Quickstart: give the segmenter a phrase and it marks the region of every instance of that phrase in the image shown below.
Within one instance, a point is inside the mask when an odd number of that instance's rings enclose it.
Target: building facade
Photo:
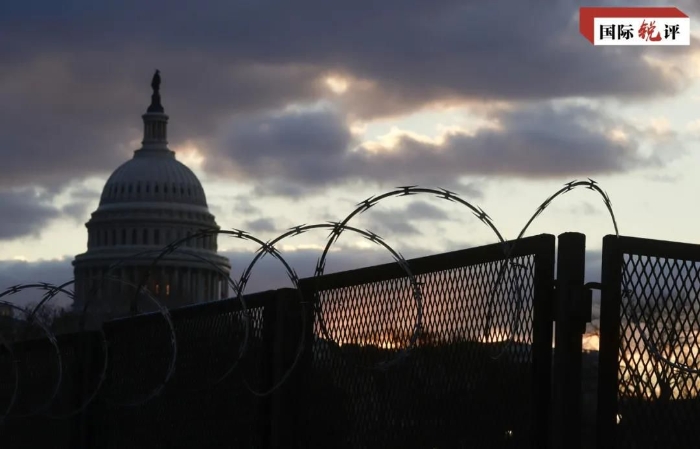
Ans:
[[[160,92],[160,74],[156,72],[152,84],[153,92],[150,105],[143,116],[144,132],[142,147],[134,152],[133,158],[116,169],[105,184],[98,207],[86,224],[88,234],[87,251],[74,258],[75,295],[74,312],[81,313],[85,310],[88,315],[117,316],[154,309],[154,303],[144,295],[136,296],[136,289],[149,271],[147,289],[160,303],[169,308],[228,297],[229,260],[217,254],[217,239],[215,234],[191,240],[176,251],[164,256],[151,271],[153,260],[165,246],[174,241],[191,236],[201,230],[219,230],[215,218],[209,211],[204,190],[196,176],[188,167],[176,160],[175,153],[168,148],[167,135],[168,118],[161,103]]]

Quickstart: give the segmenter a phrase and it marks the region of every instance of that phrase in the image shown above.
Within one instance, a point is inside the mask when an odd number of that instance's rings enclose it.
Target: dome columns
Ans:
[[[163,113],[147,113],[142,116],[144,124],[144,137],[142,142],[144,148],[155,147],[167,149],[167,124],[169,117]]]

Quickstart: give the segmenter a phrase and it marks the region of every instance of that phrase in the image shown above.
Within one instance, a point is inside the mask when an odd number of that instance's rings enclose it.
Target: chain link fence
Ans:
[[[545,235],[523,239],[508,260],[499,244],[408,261],[413,275],[409,276],[397,263],[301,280],[304,304],[292,288],[172,310],[168,321],[158,312],[107,322],[101,331],[60,336],[60,359],[47,339],[14,343],[11,352],[0,352],[0,369],[8,372],[0,386],[0,399],[10,400],[14,378],[19,379],[18,401],[2,427],[4,447],[109,448],[319,447],[525,447],[545,436],[549,381],[536,373],[548,373],[551,351],[551,307],[554,237]],[[60,369],[60,385],[54,398],[45,406]],[[261,394],[283,379],[281,387],[270,394]],[[417,281],[423,295],[416,295],[412,285]],[[13,377],[11,367],[17,362],[19,377]],[[543,314],[538,337],[536,315]],[[33,410],[31,417],[16,416]]]
[[[410,266],[422,289],[422,301],[419,305],[412,294],[409,279],[395,264],[391,264],[304,280],[301,286],[311,297],[315,292],[316,321],[314,325],[313,353],[303,409],[304,421],[314,423],[305,429],[303,448],[337,448],[517,447],[546,446],[546,405],[549,399],[549,370],[552,336],[551,307],[554,237],[543,235],[522,240],[510,260],[504,260],[500,244],[412,260]],[[417,317],[423,315],[417,343],[409,347]]]
[[[616,447],[643,448],[695,448],[700,438],[700,431],[696,424],[700,418],[700,350],[698,344],[700,331],[700,246],[627,237],[605,239],[603,276],[610,288],[603,292],[601,313],[600,392],[599,426],[601,430],[600,447],[608,447],[613,441]]]

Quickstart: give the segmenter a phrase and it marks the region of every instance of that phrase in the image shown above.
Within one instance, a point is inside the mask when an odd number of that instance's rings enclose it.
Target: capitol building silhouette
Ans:
[[[141,148],[134,151],[133,157],[117,168],[108,179],[103,189],[98,207],[86,224],[88,237],[87,251],[76,256],[73,262],[75,283],[75,298],[73,313],[82,313],[103,319],[156,309],[156,303],[142,292],[137,294],[137,289],[149,272],[145,288],[162,306],[170,308],[224,298],[228,295],[228,280],[230,264],[227,258],[217,254],[217,234],[191,239],[177,250],[162,257],[153,268],[153,261],[165,246],[172,242],[192,235],[203,229],[219,230],[214,215],[209,211],[204,190],[196,175],[185,165],[177,160],[174,152],[168,148],[167,133],[168,117],[161,103],[159,70],[155,72],[151,85],[153,90],[150,104],[143,118],[144,134]]]

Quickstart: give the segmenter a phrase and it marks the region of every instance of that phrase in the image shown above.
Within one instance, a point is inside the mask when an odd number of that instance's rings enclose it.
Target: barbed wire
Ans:
[[[597,182],[590,178],[585,181],[573,180],[564,184],[564,186],[544,200],[536,209],[534,213],[522,228],[516,238],[504,245],[508,246],[505,257],[501,263],[501,266],[494,290],[500,285],[502,276],[505,275],[504,267],[511,258],[517,244],[524,236],[532,223],[557,199],[567,193],[582,187],[599,194],[602,199],[611,218],[616,236],[620,236],[616,218],[612,207],[612,203],[607,192],[600,188]],[[490,324],[493,312],[494,301],[489,301],[489,310],[484,332],[486,337],[490,333]],[[507,352],[514,340],[510,337],[501,352],[495,355],[492,355],[492,359],[497,359]]]
[[[58,350],[58,363],[61,363],[60,368],[57,373],[58,378],[49,398],[42,406],[23,414],[15,414],[14,417],[28,417],[48,410],[55,399],[58,393],[63,380],[62,357],[56,342],[55,350]],[[48,291],[43,295],[46,296],[57,288],[53,284],[41,282],[36,283],[18,284],[10,287],[0,293],[0,298],[7,297],[18,294],[26,290],[35,289]],[[14,352],[6,339],[2,337],[5,346],[10,352],[13,359],[14,371],[16,376],[16,388],[11,399],[11,404],[4,416],[8,415],[17,398],[19,390],[19,374],[18,365],[19,361],[14,356]],[[25,322],[26,326],[32,324],[36,317],[36,313],[40,307],[38,304],[29,314],[26,309],[14,304],[10,307],[26,315]],[[45,334],[48,329],[47,339],[51,342],[51,337],[55,339],[55,335],[48,326],[41,329]],[[73,293],[62,288],[57,289],[70,296]],[[39,327],[46,323],[39,321]],[[7,302],[0,302],[6,305],[11,303]]]
[[[283,264],[289,278],[296,288],[302,308],[306,307],[308,303],[303,296],[298,284],[299,278],[295,271],[285,260],[275,246],[279,242],[286,238],[298,235],[314,229],[332,229],[330,238],[342,230],[346,229],[359,234],[388,250],[406,273],[411,281],[414,288],[414,297],[420,311],[418,321],[422,321],[422,310],[420,289],[403,256],[388,245],[375,233],[364,230],[331,222],[311,225],[304,225],[296,226],[272,240],[266,242],[242,230],[203,229],[191,235],[177,240],[166,246],[152,262],[150,273],[160,260],[191,240],[216,235],[226,235],[239,239],[257,243],[259,247],[254,258],[243,272],[238,283],[231,282],[236,292],[236,298],[241,304],[243,314],[246,318],[245,344],[244,344],[237,360],[215,383],[219,383],[231,374],[247,350],[250,330],[249,321],[249,313],[243,294],[250,278],[253,269],[260,259],[269,254]],[[306,310],[302,310],[300,324],[301,328],[300,339],[294,359],[290,367],[273,386],[264,391],[258,391],[252,388],[247,380],[243,377],[247,389],[256,396],[267,396],[277,390],[289,377],[297,365],[304,350],[307,321]],[[323,275],[326,260],[320,259],[314,275],[317,278]],[[338,344],[328,336],[326,330],[326,335],[331,342]],[[148,277],[144,276],[142,287]]]
[[[142,294],[148,299],[154,303],[158,311],[165,321],[169,329],[170,337],[170,359],[162,381],[149,392],[138,400],[127,402],[112,402],[113,405],[133,407],[140,406],[162,394],[168,383],[175,373],[176,367],[178,348],[174,325],[168,309],[145,287],[151,272],[164,255],[175,253],[204,262],[220,273],[225,274],[215,263],[203,256],[191,251],[177,247],[172,243],[161,249],[150,249],[133,253],[122,257],[110,265],[104,274],[98,275],[101,280],[108,279],[117,281],[134,288],[134,295],[130,304],[132,315],[138,311],[138,301]],[[141,279],[139,284],[131,283],[111,274],[124,265],[146,256],[156,256],[149,268]],[[84,308],[84,312],[89,306],[89,301],[100,297],[97,290],[102,288],[103,283],[99,282],[93,287]],[[231,285],[236,286],[236,282],[228,276]],[[105,381],[104,376],[100,381],[100,385]],[[226,377],[222,376],[214,385]],[[192,389],[192,391],[201,391],[202,389]],[[246,346],[245,340],[242,346]]]
[[[566,183],[564,187],[545,200],[526,224],[521,231],[516,241],[522,237],[532,222],[558,197],[569,192],[577,187],[585,187],[600,194],[612,220],[616,238],[621,236],[610,198],[604,190],[600,188],[597,182],[589,178],[588,181],[573,181]],[[645,344],[645,346],[652,356],[658,361],[687,374],[700,374],[700,369],[695,367],[673,361],[664,356],[659,349],[657,344],[651,341],[651,338],[647,336],[644,330],[640,330],[640,335]],[[628,288],[624,288],[622,294],[622,298],[632,300],[632,293],[633,289]],[[622,274],[622,284],[626,286],[632,284],[625,269]],[[633,312],[631,316],[633,324],[642,329],[638,316]]]
[[[421,331],[423,316],[422,292],[420,284],[412,273],[404,257],[390,246],[379,236],[371,231],[361,229],[337,222],[329,222],[311,225],[303,225],[294,227],[269,242],[269,246],[272,247],[284,239],[299,235],[310,230],[319,229],[331,229],[328,239],[338,238],[339,233],[347,230],[362,236],[371,242],[382,247],[388,251],[407,276],[411,285],[417,309],[416,323],[414,327],[414,336]],[[326,340],[339,349],[340,345],[329,333],[324,320],[320,301],[312,301],[314,309],[314,315]],[[315,286],[314,292],[318,292],[318,283],[325,270],[325,259],[323,255],[318,261],[314,272]],[[413,348],[410,346],[402,349],[392,361],[381,363],[380,368],[385,369],[401,360]],[[257,261],[265,255],[259,252],[245,271],[249,273]],[[298,362],[302,352],[297,352],[294,364]],[[292,372],[288,372],[285,377],[289,376]],[[304,327],[301,334],[304,335]]]
[[[506,242],[502,235],[493,222],[491,218],[481,207],[475,206],[462,198],[456,193],[443,188],[426,188],[415,185],[397,187],[393,190],[377,196],[372,196],[357,204],[355,209],[340,222],[340,226],[344,226],[356,216],[362,214],[382,201],[389,198],[410,196],[422,194],[428,194],[450,202],[455,202],[468,208],[476,218],[484,224],[493,232],[500,243],[504,252],[504,260],[508,260],[513,249],[506,246]],[[331,234],[317,266],[323,266],[327,254],[332,246],[340,237],[342,230]],[[409,342],[410,347],[414,346],[421,333],[420,323],[417,322]],[[501,269],[495,285],[486,301],[492,303],[495,291],[500,284],[503,274]],[[319,303],[318,292],[315,292],[315,303]],[[484,329],[484,335],[490,334],[490,329]]]
[[[175,240],[158,252],[145,276],[143,277],[139,288],[144,288],[151,272],[164,257],[175,252],[184,245],[193,240],[216,235],[226,235],[243,240],[251,241],[260,245],[259,252],[272,254],[276,258],[284,265],[288,275],[299,291],[297,283],[299,278],[291,267],[274,248],[270,247],[267,243],[241,230],[231,230],[212,228],[204,228],[188,236]],[[250,271],[244,271],[239,281],[234,281],[229,274],[223,272],[217,268],[219,272],[227,277],[229,284],[236,293],[236,299],[241,305],[241,313],[244,324],[244,336],[238,352],[238,356],[234,362],[225,369],[224,373],[213,382],[208,384],[207,387],[213,386],[222,382],[233,373],[248,350],[251,330],[251,317],[243,293],[250,276]]]
[[[49,283],[39,282],[40,283],[18,284],[10,287],[0,293],[0,298],[17,294],[25,290],[34,289],[45,290],[47,291],[29,314],[26,309],[19,309],[27,315],[26,323],[31,323],[35,318],[37,313],[44,305],[58,293],[64,293],[72,299],[74,299],[74,292],[65,289],[66,285],[57,286]],[[49,399],[45,408],[43,414],[55,418],[66,418],[82,411],[93,398],[89,397],[82,407],[77,408],[75,413],[70,413],[63,415],[54,415],[49,412],[49,408],[55,400],[63,380],[62,375],[63,373],[62,368],[59,372],[61,379],[57,381],[59,387],[55,390]],[[19,374],[17,366],[18,362],[14,356],[14,352],[5,338],[0,335],[4,347],[11,353],[16,379],[16,388],[12,396],[10,404],[7,411],[0,419],[0,423],[9,413],[16,400],[19,383]],[[26,417],[39,414],[40,410],[35,410],[22,415],[17,415],[14,417]],[[49,331],[55,338],[55,334],[47,327]],[[59,353],[61,348],[57,346]]]
[[[174,252],[191,240],[217,234],[227,234],[240,239],[253,241],[261,246],[257,254],[243,273],[238,284],[227,275],[229,283],[236,293],[237,298],[241,303],[245,326],[244,338],[240,348],[238,359],[213,384],[222,381],[232,372],[248,348],[250,332],[250,318],[243,294],[254,266],[265,254],[270,254],[284,264],[290,279],[298,290],[298,276],[273,245],[284,239],[312,229],[323,228],[331,228],[326,247],[316,265],[314,276],[317,280],[323,275],[327,256],[332,245],[337,241],[344,230],[348,229],[361,234],[369,240],[386,248],[400,267],[406,272],[411,282],[417,309],[416,321],[408,345],[404,347],[392,361],[383,363],[381,368],[385,369],[405,358],[421,336],[423,316],[422,294],[419,284],[411,273],[408,264],[403,256],[389,247],[377,234],[348,226],[347,223],[355,216],[368,210],[382,200],[390,197],[429,194],[451,202],[456,202],[468,208],[475,216],[492,230],[500,242],[504,243],[503,237],[485,211],[460,198],[457,194],[446,189],[432,189],[415,186],[403,186],[382,195],[371,197],[358,204],[355,210],[341,222],[296,226],[269,242],[265,242],[239,230],[228,231],[224,230],[204,229],[194,235],[182,238],[171,243],[158,252],[154,250],[147,250],[125,256],[111,265],[101,278],[122,282],[121,278],[110,275],[114,270],[128,262],[157,253],[135,290],[131,308],[135,310],[142,291],[156,306],[167,322],[171,332],[171,361],[163,381],[142,399],[134,402],[123,402],[119,405],[141,405],[160,394],[174,373],[177,355],[177,340],[172,321],[166,308],[145,287],[151,273],[159,262],[166,256]],[[254,394],[265,395],[275,391],[289,376],[298,362],[303,349],[305,332],[302,331],[298,348],[293,364],[282,377],[281,381],[276,384],[267,392],[257,392],[249,388]],[[315,315],[324,338],[338,346],[340,346],[329,333],[319,302],[316,297],[313,302]],[[91,288],[81,314],[81,329],[84,324],[90,302],[100,297],[99,292],[104,282],[99,282]],[[33,314],[57,292],[53,290],[36,307]],[[106,367],[97,385],[101,386],[106,378]],[[216,265],[202,256],[201,260],[212,265],[216,271],[220,271]],[[510,246],[509,251],[504,247],[506,258],[515,246]],[[83,409],[94,397],[94,393],[83,406],[77,409]],[[502,273],[496,283],[495,290],[500,283]],[[304,307],[307,303],[301,297],[301,303]],[[105,364],[109,360],[105,352]],[[509,320],[516,325],[517,319]],[[307,314],[301,313],[304,320]],[[307,326],[302,321],[302,327]],[[317,288],[314,294],[318,294]]]
[[[385,243],[376,233],[348,226],[349,221],[388,198],[428,194],[466,207],[495,234],[504,251],[497,277],[487,296],[488,313],[483,335],[490,335],[495,295],[510,268],[525,269],[524,265],[511,261],[514,250],[531,225],[556,199],[577,188],[587,188],[601,196],[612,221],[616,237],[620,235],[610,196],[591,178],[586,181],[572,180],[542,202],[514,240],[506,241],[488,214],[482,209],[460,198],[458,194],[445,189],[433,189],[416,186],[403,186],[377,196],[372,196],[357,204],[355,209],[340,222],[296,226],[267,242],[240,230],[203,229],[193,235],[179,239],[158,250],[151,249],[126,256],[110,266],[100,278],[124,283],[136,289],[131,305],[138,303],[142,293],[154,303],[159,313],[164,317],[170,332],[171,358],[164,380],[143,398],[137,401],[116,403],[116,405],[133,406],[141,405],[162,393],[175,370],[177,355],[177,340],[173,323],[167,308],[152,295],[146,285],[151,272],[164,257],[177,251],[190,240],[207,236],[223,234],[257,243],[259,249],[237,282],[209,259],[188,250],[182,253],[210,264],[219,273],[226,276],[240,303],[244,326],[244,335],[235,361],[210,386],[218,384],[231,374],[249,349],[251,326],[250,314],[243,294],[256,263],[268,254],[282,263],[290,280],[300,296],[302,330],[293,363],[267,391],[256,391],[243,376],[247,390],[257,396],[268,396],[285,383],[296,367],[304,350],[307,321],[306,309],[311,305],[322,336],[336,347],[341,347],[329,330],[320,305],[318,283],[325,270],[326,259],[331,248],[346,230],[357,233],[390,251],[395,261],[406,273],[410,280],[417,309],[416,320],[409,341],[391,361],[378,364],[376,368],[385,369],[405,359],[418,342],[423,330],[423,297],[420,283],[416,281],[405,258]],[[275,246],[286,238],[299,235],[311,229],[331,229],[326,245],[315,267],[314,276],[316,283],[311,304],[303,296],[299,287],[299,278],[295,271],[284,259]],[[27,316],[30,321],[48,301],[61,292],[75,299],[74,293],[65,288],[75,280],[57,286],[41,283],[12,286],[0,294],[0,298],[11,295],[28,288],[39,288],[47,291],[42,299]],[[109,273],[134,259],[156,255],[137,286]],[[509,335],[506,344],[496,358],[501,356],[514,341],[522,324],[519,318],[523,308],[522,285],[517,276],[516,283],[516,301],[508,320]],[[641,332],[645,345],[655,358],[675,369],[694,374],[700,374],[700,369],[676,362],[665,357],[646,333]],[[66,414],[51,416],[66,417],[82,412],[96,396],[106,377],[108,362],[107,339],[102,328],[104,364],[97,387],[83,404]],[[47,327],[44,331],[54,346],[59,362],[59,378],[50,400],[32,412],[45,411],[55,399],[62,380],[61,351],[51,330]],[[15,362],[15,389],[5,415],[0,415],[0,423],[9,413],[16,403],[19,381],[19,373],[11,343],[0,341]],[[90,301],[101,296],[96,294],[103,287],[94,286],[80,316],[82,328]],[[632,314],[633,324],[640,326],[639,317]],[[623,272],[623,284],[627,285],[629,280]],[[19,307],[5,301],[0,301],[15,309]],[[628,288],[624,294],[631,294]]]
[[[13,414],[14,417],[21,418],[30,416],[41,413],[48,409],[52,404],[54,399],[58,393],[62,382],[63,376],[62,355],[54,333],[50,329],[41,319],[28,312],[27,309],[5,300],[0,300],[0,304],[22,313],[27,317],[27,324],[36,324],[45,335],[50,345],[52,346],[56,356],[56,379],[52,388],[50,396],[48,400],[39,406],[31,409],[26,413]],[[20,285],[9,289],[11,291],[4,296],[15,294],[25,289],[31,288],[35,288],[35,286],[24,287]],[[14,392],[11,401],[11,407],[16,406],[16,396],[19,389],[19,383],[16,383]],[[13,364],[18,364],[17,360],[13,355]],[[8,409],[3,419],[11,412]],[[42,287],[50,285],[42,283]]]
[[[105,273],[97,275],[87,276],[86,281],[97,281],[90,290],[80,316],[79,332],[85,330],[87,312],[91,303],[101,297],[100,292],[104,287],[104,280],[109,280],[137,289],[137,285],[117,276],[109,275],[122,265],[139,257],[161,253],[161,250],[147,250],[134,253],[119,260],[111,265]],[[33,319],[37,312],[59,293],[64,293],[75,301],[75,293],[65,288],[75,283],[74,279],[57,286],[46,283],[20,284],[10,287],[0,294],[0,298],[4,296],[16,294],[24,290],[34,288],[48,291],[34,307],[29,317]],[[82,412],[95,398],[106,379],[108,370],[108,343],[104,329],[100,325],[99,330],[101,340],[103,359],[103,363],[96,386],[83,402],[76,408],[68,412],[60,414],[52,414],[48,412],[43,413],[52,418],[67,418]],[[171,320],[169,324],[171,335],[171,359],[163,381],[141,399],[130,402],[113,402],[112,405],[131,406],[139,406],[158,396],[162,391],[174,372],[177,350],[177,342]],[[148,290],[144,289],[141,293],[159,306],[160,313],[167,311]],[[184,252],[188,256],[206,262],[211,262],[204,257],[194,253]],[[50,400],[49,404],[55,400],[57,390]],[[23,417],[30,416],[35,412],[21,416]]]
[[[174,332],[174,328],[168,312],[147,290],[142,294],[155,303],[169,326],[171,334],[172,358],[165,376],[165,381],[159,384],[141,399],[136,401],[112,402],[112,405],[131,406],[138,406],[143,404],[159,394],[174,370],[174,365],[177,352],[177,344]],[[109,359],[109,344],[104,329],[100,326],[99,330],[103,355],[103,361],[96,387],[77,408],[62,414],[43,413],[52,418],[66,418],[81,413],[94,400],[105,381],[107,376]],[[15,294],[25,289],[36,288],[48,291],[28,316],[33,319],[39,310],[43,307],[59,292],[65,293],[75,301],[75,293],[65,288],[70,285],[76,283],[74,279],[57,286],[52,284],[44,283],[25,284],[11,287],[0,293],[0,297]],[[118,276],[110,276],[111,269],[105,273],[86,277],[85,281],[98,281],[90,289],[80,315],[79,331],[85,331],[87,311],[92,302],[102,297],[100,293],[104,284],[103,280],[110,280],[127,286],[136,287],[136,285]],[[45,409],[47,411],[58,392],[57,388]],[[36,411],[20,417],[29,416],[40,413]],[[49,330],[51,336],[55,341],[55,334]],[[119,265],[120,261],[112,266],[112,270]],[[60,355],[60,347],[56,347]],[[142,255],[136,252],[135,256]]]
[[[109,344],[104,329],[101,325],[97,331],[100,338],[100,343],[103,360],[102,366],[98,374],[97,384],[89,395],[79,405],[73,409],[63,413],[50,413],[50,406],[43,414],[52,419],[65,419],[82,413],[96,397],[102,386],[106,377],[109,359],[108,354],[108,350]],[[60,293],[63,293],[75,301],[75,291],[65,289],[76,282],[71,280],[59,285],[45,284],[34,285],[38,288],[47,290],[40,301],[34,307],[31,313],[31,317],[33,317],[54,298]],[[85,320],[83,314],[80,321],[79,332],[85,331]]]
[[[377,196],[372,196],[361,202],[356,205],[357,207],[340,222],[338,226],[338,231],[333,231],[328,241],[317,266],[317,272],[319,266],[323,266],[327,254],[332,246],[339,238],[342,232],[343,227],[356,216],[367,211],[381,201],[389,198],[411,196],[421,194],[427,194],[434,195],[438,198],[451,202],[455,202],[466,207],[483,223],[492,230],[501,244],[505,244],[505,240],[500,232],[496,227],[491,218],[482,208],[473,205],[469,202],[463,199],[456,193],[443,188],[425,188],[414,185],[410,186],[403,186],[397,187],[393,190]],[[411,344],[415,344],[415,333]]]
[[[421,187],[414,185],[397,187],[396,189],[377,196],[372,196],[357,204],[357,206],[340,224],[345,225],[354,217],[365,212],[386,198],[409,196],[419,194],[430,194],[442,199],[452,202],[456,202],[470,209],[473,215],[493,231],[503,248],[504,256],[495,283],[487,298],[488,311],[483,333],[484,338],[488,338],[491,333],[492,318],[496,292],[502,282],[517,244],[523,237],[529,227],[554,200],[566,193],[580,187],[585,187],[597,193],[602,197],[613,222],[616,234],[619,235],[617,223],[608,194],[598,186],[597,182],[589,178],[587,181],[574,180],[567,183],[559,190],[546,199],[537,209],[514,240],[506,242],[488,214],[480,207],[475,206],[469,202],[462,199],[455,193],[443,188],[434,189]],[[324,249],[320,263],[324,260],[330,248],[340,236],[340,231],[332,235]],[[507,351],[514,341],[513,334],[513,329],[511,329],[510,335],[501,353],[491,357],[495,359],[498,358]],[[418,328],[411,338],[411,347],[415,342],[420,332]],[[512,324],[517,322],[516,318],[511,320]],[[319,302],[317,297],[314,302]]]
[[[550,206],[555,199],[567,193],[580,187],[584,187],[597,193],[601,196],[611,218],[616,236],[620,236],[616,218],[612,207],[612,203],[607,192],[600,188],[597,182],[589,178],[587,181],[582,181],[574,180],[564,184],[562,188],[549,197],[537,208],[535,212],[521,230],[515,240],[516,242],[521,239],[531,224],[543,213],[546,208]]]
[[[238,282],[232,279],[229,273],[224,272],[223,270],[210,260],[200,256],[202,260],[210,264],[214,269],[225,277],[229,285],[236,293],[237,300],[241,305],[241,315],[243,319],[244,327],[244,335],[238,351],[238,356],[234,362],[225,369],[224,373],[214,380],[214,382],[207,382],[206,388],[216,385],[222,382],[232,374],[245,354],[249,345],[251,329],[251,319],[245,299],[242,294],[244,287],[248,280],[249,275],[243,274]],[[152,261],[150,266],[142,278],[137,290],[137,292],[142,289],[147,290],[146,284],[155,268],[166,256],[180,250],[183,245],[187,245],[190,241],[216,235],[226,235],[245,240],[250,240],[262,245],[261,248],[265,246],[264,242],[240,230],[230,230],[214,228],[203,228],[188,236],[183,237],[172,242],[159,250],[152,250],[157,255]],[[286,268],[291,269],[286,262],[283,262]],[[201,390],[199,387],[191,391],[197,391]]]
[[[177,356],[177,340],[175,336],[174,326],[168,309],[149,292],[151,291],[145,290],[140,297],[144,297],[153,303],[163,318],[170,333],[171,355],[171,359],[165,374],[163,380],[145,395],[139,399],[128,401],[127,400],[117,401],[106,399],[106,401],[112,405],[127,407],[136,407],[144,404],[161,393],[164,387],[174,370],[174,366]],[[105,280],[116,282],[124,286],[136,288],[137,285],[129,281],[118,276],[112,275],[112,271],[120,265],[114,264],[106,272],[85,278],[87,281],[92,280],[97,280],[89,290],[83,309],[81,316],[81,326],[85,326],[85,319],[87,311],[92,303],[102,298],[101,292],[104,288]],[[99,381],[99,387],[102,387],[107,377],[107,370],[105,366]],[[107,345],[105,355],[105,363],[109,364],[109,347]],[[97,394],[97,390],[95,390],[90,400],[93,400]],[[84,403],[84,408],[88,405]]]

